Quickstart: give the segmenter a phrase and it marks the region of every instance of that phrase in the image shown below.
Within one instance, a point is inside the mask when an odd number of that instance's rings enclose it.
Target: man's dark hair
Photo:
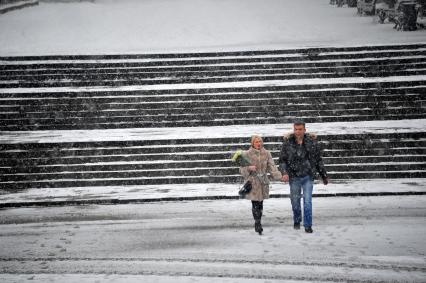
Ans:
[[[305,122],[304,122],[300,120],[295,120],[293,124],[294,126],[298,126],[303,125],[305,128]]]

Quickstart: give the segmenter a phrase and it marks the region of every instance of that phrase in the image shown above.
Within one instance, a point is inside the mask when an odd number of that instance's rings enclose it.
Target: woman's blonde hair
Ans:
[[[252,134],[251,141],[251,146],[255,145],[254,144],[254,142],[257,138],[258,139],[262,142],[261,143],[263,147],[263,138],[259,135],[255,135],[257,134],[253,135]]]

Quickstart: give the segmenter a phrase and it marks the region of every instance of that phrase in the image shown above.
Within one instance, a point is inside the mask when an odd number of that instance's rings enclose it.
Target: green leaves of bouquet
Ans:
[[[232,161],[234,162],[240,167],[250,166],[251,165],[251,161],[249,159],[244,153],[242,150],[237,150],[232,157]]]

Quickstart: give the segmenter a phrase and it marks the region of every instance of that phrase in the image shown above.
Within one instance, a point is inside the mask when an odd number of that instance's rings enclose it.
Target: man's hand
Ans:
[[[256,169],[257,169],[255,165],[250,165],[252,166],[248,166],[248,170],[252,172],[256,171]]]
[[[282,176],[282,181],[284,182],[288,182],[289,180],[289,176],[286,174]]]
[[[322,178],[324,186],[325,184],[326,186],[329,182],[329,178],[328,177],[323,177],[325,178]]]

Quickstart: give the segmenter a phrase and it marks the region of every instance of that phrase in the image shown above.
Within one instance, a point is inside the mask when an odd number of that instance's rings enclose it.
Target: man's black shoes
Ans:
[[[314,229],[313,231],[311,226],[307,227],[305,227],[305,231],[306,233],[310,233],[314,232]],[[295,231],[296,230],[300,230],[300,223],[294,223],[293,227]]]
[[[313,230],[311,226],[307,227],[305,227],[305,232],[308,233],[313,233]],[[294,226],[293,226],[295,230],[300,230],[300,223],[294,223]]]
[[[308,233],[313,233],[313,231],[312,227],[308,226],[310,227],[305,227],[305,232]]]

